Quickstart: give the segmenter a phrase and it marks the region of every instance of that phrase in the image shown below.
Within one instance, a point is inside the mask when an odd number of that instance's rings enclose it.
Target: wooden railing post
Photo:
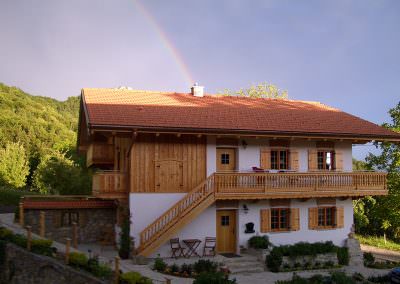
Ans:
[[[23,228],[24,224],[24,204],[25,203],[21,202],[19,204],[19,222],[20,226],[22,226]]]
[[[69,238],[65,238],[66,242],[65,249],[65,263],[68,264],[69,264],[69,257],[70,251],[71,239]]]
[[[73,246],[76,250],[78,247],[78,231],[77,233],[78,228],[77,225],[79,225],[75,222],[73,222],[72,225],[73,233],[72,238]]]
[[[45,211],[40,211],[40,237],[44,238],[45,236]]]
[[[120,273],[120,258],[121,257],[117,256],[115,258],[115,276],[114,283],[117,284],[119,283]]]
[[[30,226],[26,226],[27,232],[27,250],[30,251],[31,251],[32,235],[32,230],[31,232],[32,227]]]

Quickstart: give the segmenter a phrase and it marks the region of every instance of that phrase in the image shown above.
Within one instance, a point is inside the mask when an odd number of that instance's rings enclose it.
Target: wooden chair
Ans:
[[[180,243],[179,238],[173,238],[175,239],[170,239],[170,244],[172,253],[171,257],[175,257],[176,258],[180,257],[184,257],[184,248],[181,247]]]
[[[205,240],[205,242],[203,250],[203,257],[206,256],[215,256],[215,255],[216,237],[206,237]]]

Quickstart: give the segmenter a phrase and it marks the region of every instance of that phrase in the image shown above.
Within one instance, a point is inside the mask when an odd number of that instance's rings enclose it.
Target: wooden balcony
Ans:
[[[335,197],[358,197],[372,195],[387,195],[386,173],[374,172],[323,172],[319,173],[215,173],[215,195],[216,199],[246,199],[291,198]]]
[[[128,189],[126,175],[123,173],[115,171],[102,171],[94,174],[92,184],[92,192],[93,196],[100,198],[122,199],[126,199],[128,196]]]
[[[89,145],[87,152],[86,161],[87,167],[89,167],[93,165],[110,165],[114,164],[114,146],[109,144],[101,143],[93,143]]]

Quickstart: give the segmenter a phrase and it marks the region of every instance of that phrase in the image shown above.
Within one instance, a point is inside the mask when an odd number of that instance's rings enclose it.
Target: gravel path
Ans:
[[[368,252],[372,253],[377,260],[384,261],[388,260],[389,261],[400,262],[400,252],[396,251],[393,251],[389,250],[361,244],[361,250],[364,252]]]

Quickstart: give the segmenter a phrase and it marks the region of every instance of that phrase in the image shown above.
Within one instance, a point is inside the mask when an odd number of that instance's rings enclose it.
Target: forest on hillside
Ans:
[[[80,97],[70,97],[65,101],[61,102],[51,98],[30,95],[15,87],[10,87],[0,83],[0,186],[8,188],[29,190],[53,194],[84,194],[90,192],[90,175],[83,166],[82,158],[76,154],[76,143]]]

